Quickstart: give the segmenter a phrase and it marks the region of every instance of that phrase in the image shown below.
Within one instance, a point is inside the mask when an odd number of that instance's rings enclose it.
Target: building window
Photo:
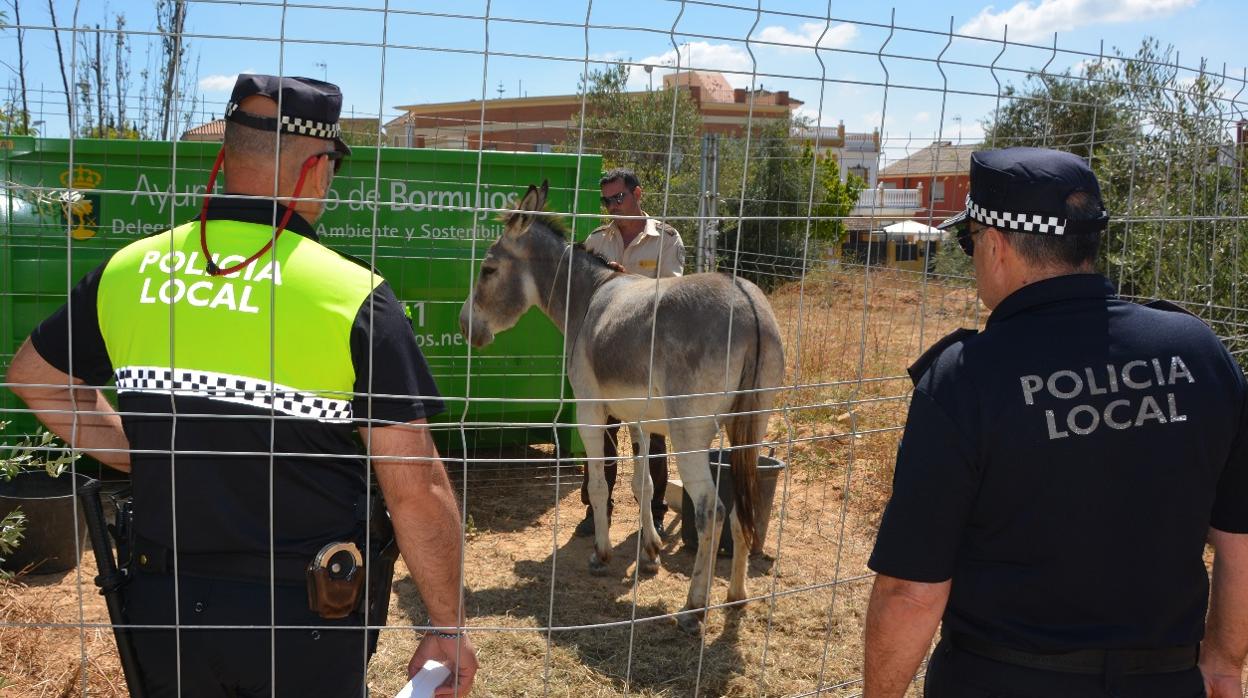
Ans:
[[[867,168],[863,166],[853,166],[848,168],[848,174],[856,177],[869,185],[870,183],[868,176],[869,172]]]
[[[916,261],[919,257],[919,246],[915,243],[895,242],[895,257],[894,261],[899,262]]]
[[[932,200],[935,202],[943,202],[945,199],[945,182],[942,180],[936,180],[933,185],[932,196]]]
[[[549,153],[553,152],[553,145],[548,142],[538,142],[533,144],[533,152],[542,153]]]

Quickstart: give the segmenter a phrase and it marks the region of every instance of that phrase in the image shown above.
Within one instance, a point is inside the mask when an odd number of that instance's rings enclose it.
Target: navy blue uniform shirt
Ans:
[[[885,510],[870,567],[881,574],[919,582],[953,581],[944,628],[1030,651],[1064,651],[1085,648],[1155,648],[1195,644],[1202,638],[1208,587],[1202,555],[1209,526],[1235,533],[1248,533],[1248,435],[1245,375],[1211,330],[1199,319],[1175,309],[1150,308],[1116,298],[1112,285],[1101,275],[1079,274],[1039,281],[1010,294],[991,314],[984,333],[955,333],[915,371],[917,382],[897,459],[893,496]]]

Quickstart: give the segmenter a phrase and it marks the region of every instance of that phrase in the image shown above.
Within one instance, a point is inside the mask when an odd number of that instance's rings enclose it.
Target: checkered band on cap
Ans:
[[[1046,215],[998,211],[982,207],[975,203],[968,194],[966,204],[969,217],[990,227],[1016,232],[1056,235],[1064,235],[1067,227],[1067,219]]]
[[[290,416],[326,422],[349,422],[353,413],[351,401],[328,398],[250,377],[200,370],[145,366],[128,366],[115,370],[116,386],[118,394],[129,392],[155,393],[183,397],[199,397],[274,411]]]
[[[287,115],[282,115],[279,120],[279,126],[280,130],[293,134],[328,140],[333,140],[341,137],[341,129],[338,123],[331,124]],[[239,107],[239,103],[228,102],[224,116],[228,119]]]

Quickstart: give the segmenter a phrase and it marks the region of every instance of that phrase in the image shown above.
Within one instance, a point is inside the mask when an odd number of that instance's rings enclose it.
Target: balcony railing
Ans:
[[[857,203],[853,211],[854,215],[870,215],[872,211],[907,209],[913,211],[921,209],[921,189],[887,189],[873,188],[860,191]]]

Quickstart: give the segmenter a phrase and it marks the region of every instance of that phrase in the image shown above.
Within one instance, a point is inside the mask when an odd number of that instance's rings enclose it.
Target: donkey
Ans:
[[[765,295],[752,283],[720,274],[700,274],[656,280],[623,272],[568,240],[555,218],[542,215],[549,190],[545,181],[540,188],[531,185],[516,211],[507,217],[503,234],[488,250],[475,286],[461,308],[460,325],[473,347],[487,346],[498,332],[511,328],[528,308],[538,306],[564,333],[569,380],[578,402],[579,431],[587,453],[590,496],[594,510],[595,540],[589,563],[590,574],[605,574],[610,556],[609,521],[601,434],[610,414],[629,426],[639,449],[632,487],[641,510],[641,572],[657,573],[661,541],[649,506],[654,488],[646,466],[649,432],[671,437],[680,477],[693,503],[699,543],[686,604],[677,617],[678,626],[689,633],[700,634],[724,509],[716,493],[706,452],[722,424],[732,444],[731,471],[736,495],[730,519],[734,546],[728,602],[746,599],[745,576],[750,550],[761,550],[755,519],[758,450],[785,366],[779,328]]]

